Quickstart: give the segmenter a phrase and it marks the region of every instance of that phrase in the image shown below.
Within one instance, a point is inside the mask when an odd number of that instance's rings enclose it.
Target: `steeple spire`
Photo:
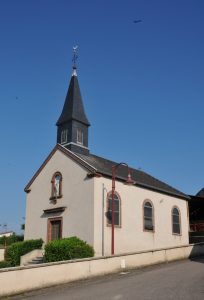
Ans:
[[[65,100],[63,109],[61,114],[56,124],[58,128],[57,137],[57,143],[61,144],[66,147],[72,151],[77,152],[84,154],[89,154],[88,145],[88,128],[90,124],[86,116],[84,108],[80,90],[76,70],[76,61],[78,57],[76,52],[78,45],[73,48],[73,57],[72,61],[73,63],[73,67],[72,74],[68,90]]]

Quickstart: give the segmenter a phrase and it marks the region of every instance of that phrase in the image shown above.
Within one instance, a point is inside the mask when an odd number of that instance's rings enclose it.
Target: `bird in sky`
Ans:
[[[132,21],[135,23],[139,23],[143,21],[140,19]]]

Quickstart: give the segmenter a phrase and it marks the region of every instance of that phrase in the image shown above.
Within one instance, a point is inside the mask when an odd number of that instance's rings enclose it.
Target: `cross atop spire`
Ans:
[[[77,69],[76,64],[76,62],[78,58],[77,52],[78,46],[76,45],[77,46],[73,46],[73,58],[72,59],[73,65],[72,69],[73,67],[72,76],[77,76],[76,69]]]

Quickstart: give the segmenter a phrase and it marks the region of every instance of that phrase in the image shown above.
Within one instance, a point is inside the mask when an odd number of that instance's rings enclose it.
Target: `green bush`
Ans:
[[[13,234],[12,235],[8,237],[4,237],[6,236],[0,238],[0,245],[4,246],[7,245],[7,246],[20,241],[23,241],[23,237],[24,239],[23,235],[19,235]]]
[[[16,266],[20,265],[20,257],[33,250],[42,248],[43,241],[42,239],[38,239],[36,240],[29,240],[21,242],[17,242],[13,244],[6,249],[5,257],[6,261],[10,262],[11,266]]]
[[[93,257],[94,256],[94,252],[93,247],[89,245],[85,242],[76,237],[69,237],[71,238],[66,238],[52,241],[45,246],[45,253],[44,257],[46,262],[51,262],[67,260],[81,258]]]
[[[0,269],[3,268],[7,268],[11,267],[11,263],[7,261],[0,261]]]

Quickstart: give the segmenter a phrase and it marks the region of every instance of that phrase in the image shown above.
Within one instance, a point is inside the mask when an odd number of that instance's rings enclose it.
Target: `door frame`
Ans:
[[[49,242],[53,239],[51,239],[52,235],[52,222],[55,221],[61,221],[60,235],[62,239],[62,234],[63,222],[63,218],[61,217],[56,217],[54,218],[48,218],[47,223],[47,242]]]

